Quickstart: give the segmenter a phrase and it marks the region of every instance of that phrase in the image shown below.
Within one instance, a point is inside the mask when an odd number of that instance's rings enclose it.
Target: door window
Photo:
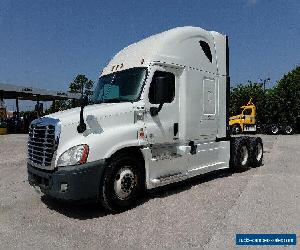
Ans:
[[[150,86],[149,93],[149,100],[151,104],[160,104],[153,101],[155,100],[154,95],[155,95],[154,90],[154,83],[158,77],[167,77],[172,80],[168,83],[171,84],[170,91],[165,99],[166,100],[165,103],[170,103],[174,100],[175,94],[175,75],[169,72],[157,71],[156,71],[153,76]]]
[[[251,115],[252,111],[252,109],[246,109],[243,111],[243,115]]]

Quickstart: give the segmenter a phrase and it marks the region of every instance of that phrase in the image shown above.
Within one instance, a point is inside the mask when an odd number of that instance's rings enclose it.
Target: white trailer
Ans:
[[[126,209],[134,204],[143,191],[186,179],[209,172],[230,167],[236,170],[245,170],[251,166],[260,166],[263,156],[263,146],[260,138],[238,137],[230,137],[228,127],[229,70],[228,37],[221,34],[195,27],[179,27],[150,37],[126,47],[114,56],[102,72],[89,105],[52,114],[33,121],[30,130],[28,144],[28,178],[31,185],[39,187],[45,194],[58,199],[69,200],[99,199],[105,207],[113,211],[118,211]]]

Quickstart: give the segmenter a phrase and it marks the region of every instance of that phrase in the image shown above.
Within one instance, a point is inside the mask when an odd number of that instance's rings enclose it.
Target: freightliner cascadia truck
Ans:
[[[263,145],[260,137],[230,137],[228,122],[228,109],[230,81],[229,74],[229,53],[227,36],[195,27],[179,27],[144,39],[125,48],[115,55],[101,73],[92,98],[88,104],[84,97],[81,107],[51,114],[33,121],[30,127],[28,143],[28,155],[27,166],[29,183],[38,188],[46,195],[59,200],[98,200],[106,208],[115,212],[127,209],[135,204],[144,191],[176,182],[213,171],[228,168],[241,172],[251,167],[257,167],[262,163],[263,153]]]

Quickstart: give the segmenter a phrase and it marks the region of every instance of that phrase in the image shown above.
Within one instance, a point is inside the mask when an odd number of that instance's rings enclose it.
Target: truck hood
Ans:
[[[228,119],[232,120],[237,119],[241,119],[241,115],[235,115],[237,116],[233,116]]]
[[[127,103],[105,103],[99,104],[89,105],[85,107],[83,112],[84,116],[85,121],[89,115],[97,118],[98,119],[102,119],[106,117],[109,117],[133,111],[133,104],[129,102],[125,102]],[[50,115],[46,116],[47,117],[58,119],[61,121],[61,125],[63,126],[73,124],[79,124],[80,107],[77,108],[74,108],[67,110],[54,113]]]

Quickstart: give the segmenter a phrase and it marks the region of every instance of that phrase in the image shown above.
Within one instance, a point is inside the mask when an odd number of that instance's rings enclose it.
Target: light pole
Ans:
[[[263,84],[263,90],[265,93],[265,86],[267,81],[270,81],[270,78],[262,79],[260,77],[260,80]]]

